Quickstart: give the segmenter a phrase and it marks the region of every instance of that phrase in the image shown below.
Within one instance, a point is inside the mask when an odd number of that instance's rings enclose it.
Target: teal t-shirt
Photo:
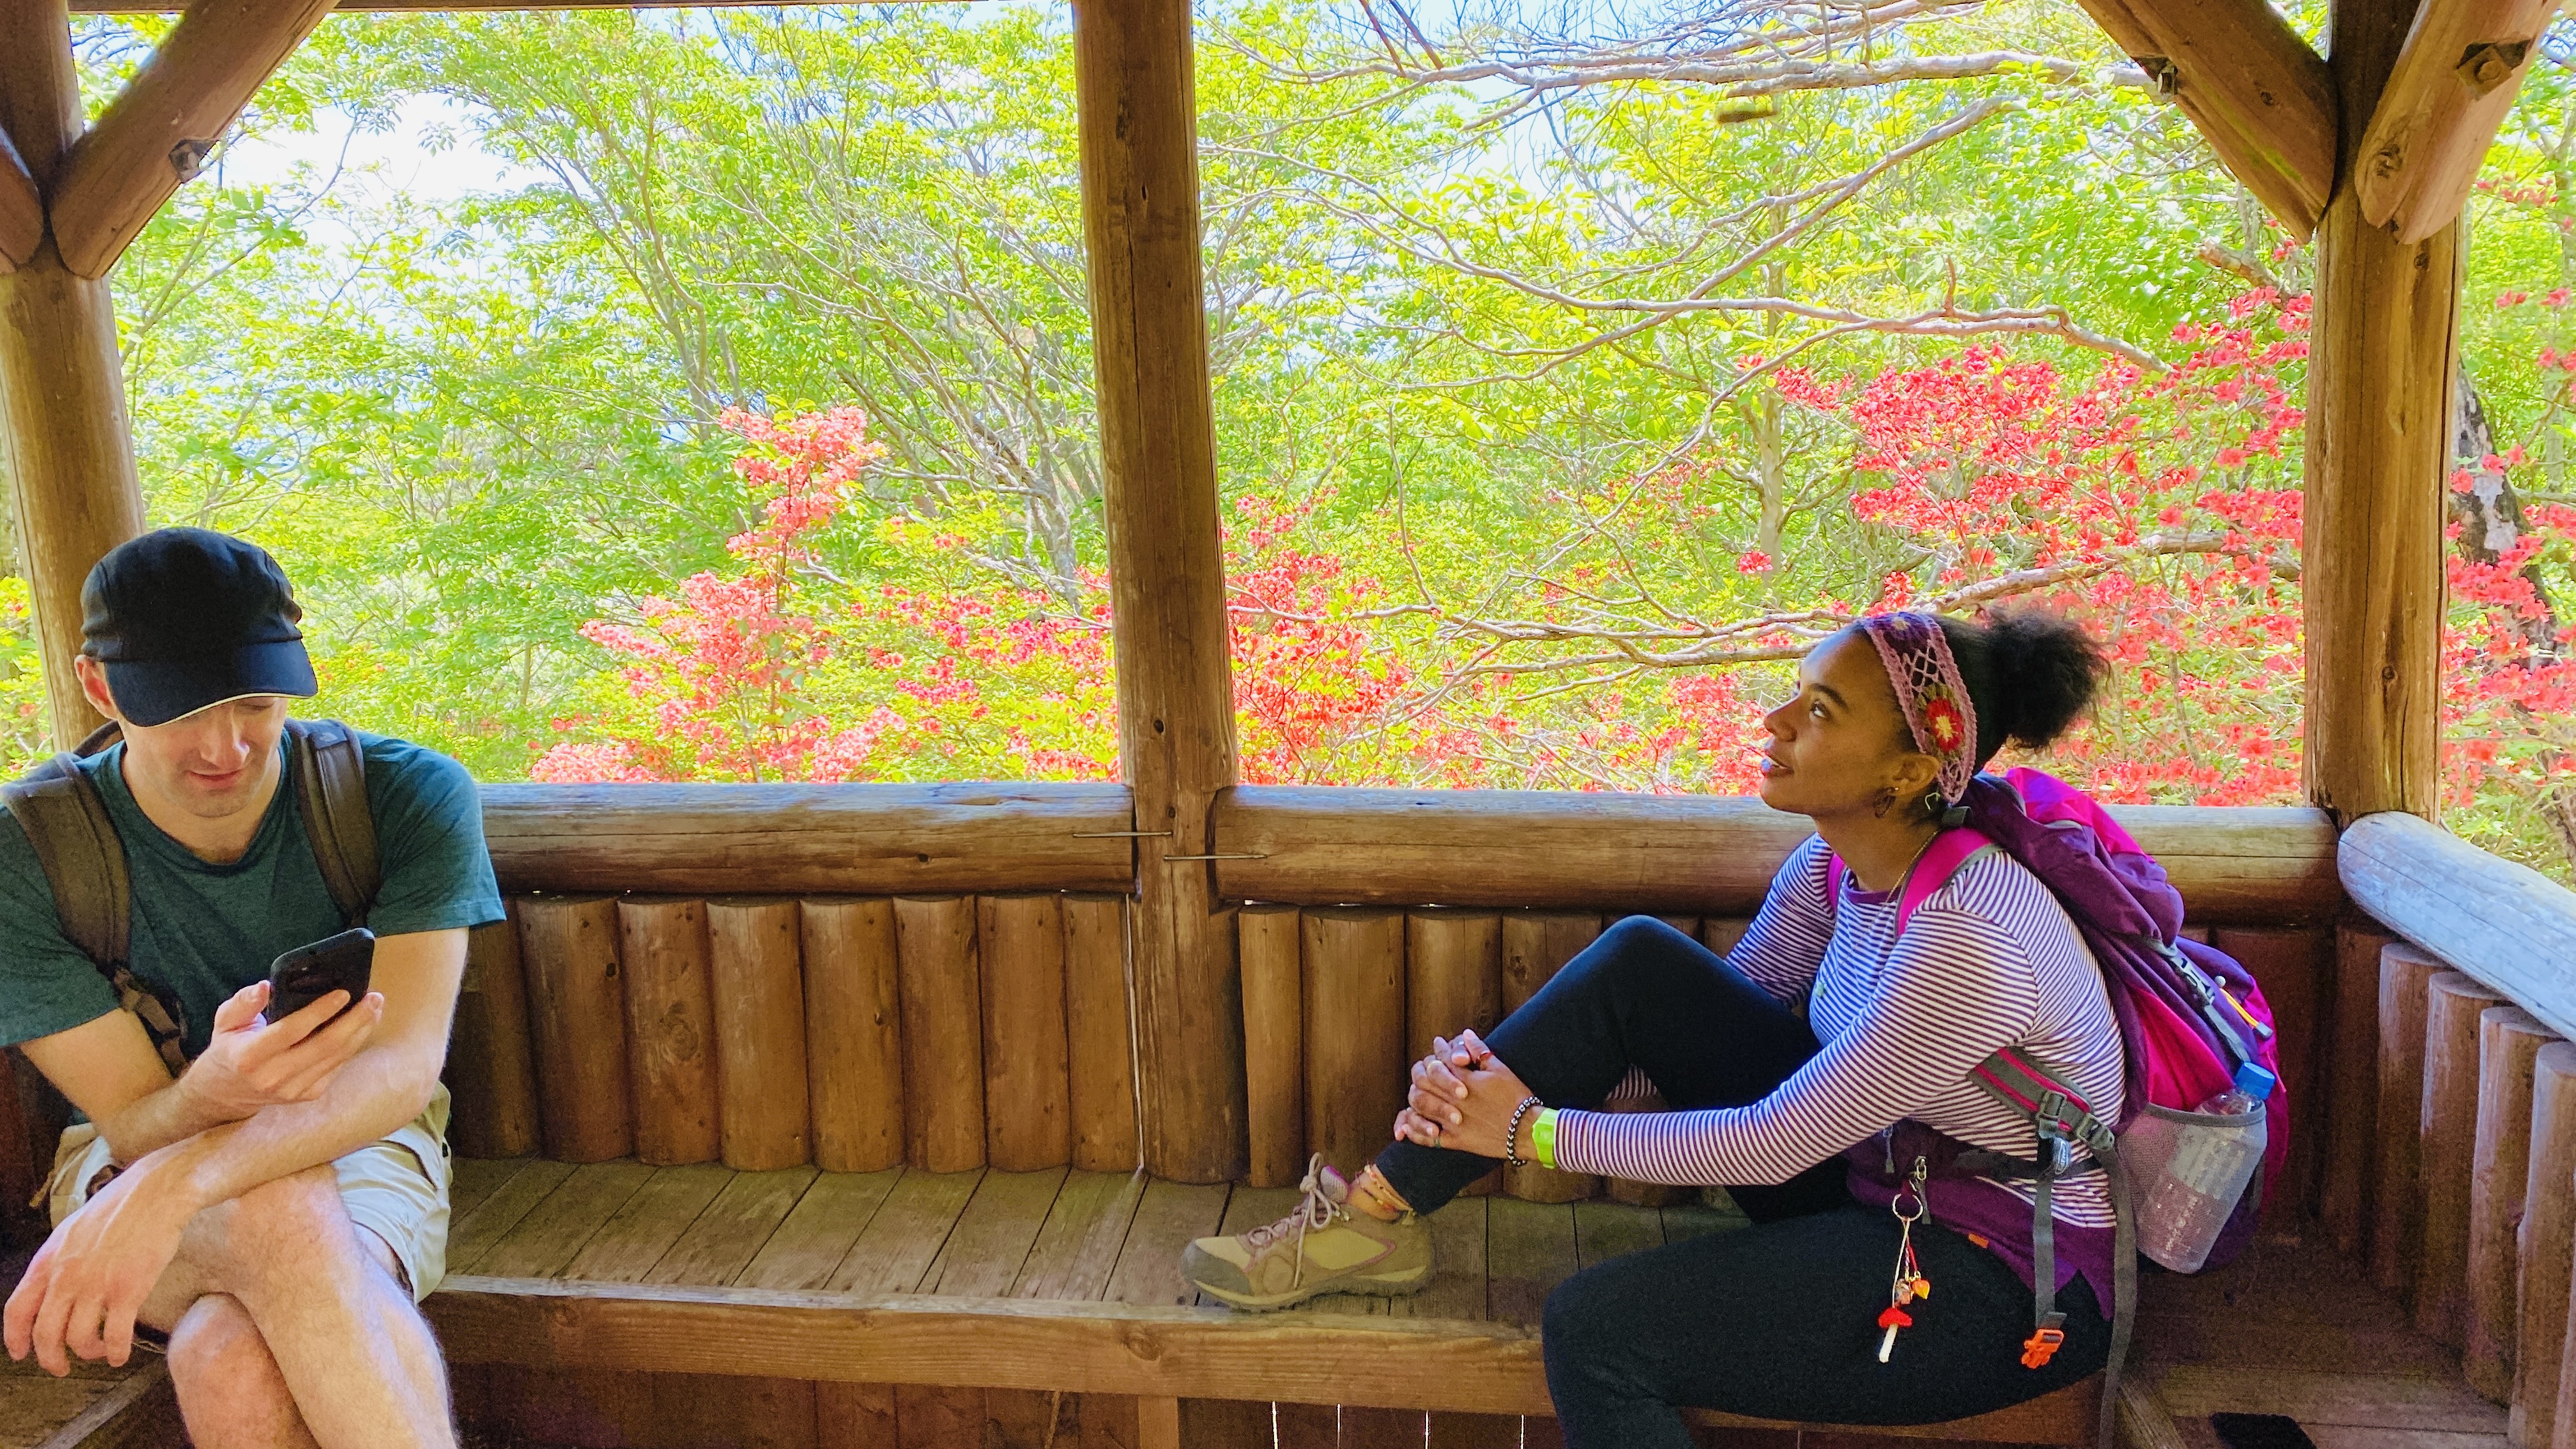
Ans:
[[[193,1057],[208,1045],[215,1009],[233,993],[266,975],[276,956],[346,929],[313,856],[288,772],[247,853],[237,862],[216,866],[198,858],[145,817],[122,778],[122,744],[82,763],[105,802],[129,862],[133,900],[130,965],[136,975],[169,989],[183,1007],[186,1051]],[[383,882],[366,924],[380,937],[484,924],[505,918],[485,845],[476,786],[455,760],[408,742],[361,732],[367,792],[378,840]],[[87,956],[65,938],[45,876],[17,818],[0,809],[0,1043],[12,1044],[76,1027],[119,1008],[115,994]]]

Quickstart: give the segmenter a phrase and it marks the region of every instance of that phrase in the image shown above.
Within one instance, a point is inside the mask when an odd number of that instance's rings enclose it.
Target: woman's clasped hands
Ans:
[[[1406,1106],[1394,1119],[1394,1137],[1423,1146],[1448,1148],[1494,1158],[1506,1157],[1506,1135],[1517,1107],[1533,1093],[1470,1029],[1453,1039],[1433,1038],[1433,1051],[1412,1065]],[[1523,1118],[1520,1158],[1529,1160],[1529,1121]]]

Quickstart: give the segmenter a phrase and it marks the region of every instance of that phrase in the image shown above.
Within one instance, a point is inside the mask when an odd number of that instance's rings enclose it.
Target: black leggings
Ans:
[[[2102,1369],[2110,1330],[2091,1291],[2080,1278],[2058,1295],[2067,1341],[2044,1369],[2023,1369],[2018,1356],[2031,1327],[2030,1289],[1996,1256],[1926,1221],[1913,1234],[1919,1260],[1935,1291],[1914,1305],[1888,1365],[1875,1361],[1899,1233],[1891,1213],[1851,1203],[1842,1160],[1834,1157],[1781,1185],[1729,1188],[1756,1225],[1621,1257],[1579,1272],[1553,1291],[1542,1335],[1550,1390],[1570,1449],[1691,1449],[1677,1404],[1798,1422],[1864,1425],[1933,1423],[1999,1409],[2062,1388]],[[1595,1108],[1633,1064],[1643,1068],[1672,1109],[1741,1106],[1760,1100],[1819,1049],[1807,1024],[1717,955],[1656,919],[1636,916],[1615,924],[1489,1034],[1488,1045],[1550,1106]],[[1492,1168],[1495,1159],[1397,1141],[1376,1158],[1382,1174],[1418,1211],[1433,1211]]]

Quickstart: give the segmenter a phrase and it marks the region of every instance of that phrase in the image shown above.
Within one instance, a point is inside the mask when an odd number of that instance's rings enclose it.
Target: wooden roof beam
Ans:
[[[2375,227],[2393,225],[2401,243],[2427,239],[2458,217],[2485,156],[2531,63],[2539,57],[2538,39],[2558,6],[2557,0],[2448,0],[2420,7],[2360,143],[2355,181],[2363,218]]]
[[[2332,192],[2337,150],[2337,106],[2334,85],[2324,62],[2265,0],[2080,0],[2084,7],[2120,47],[2129,53],[2189,116],[2230,171],[2303,242],[2312,235]]]
[[[41,245],[46,223],[43,199],[34,178],[4,128],[0,126],[0,275],[12,271],[31,260]]]
[[[181,19],[69,156],[50,209],[54,234],[67,268],[81,277],[101,278],[179,186],[196,175],[210,151],[259,87],[333,9],[332,0],[194,0]]]

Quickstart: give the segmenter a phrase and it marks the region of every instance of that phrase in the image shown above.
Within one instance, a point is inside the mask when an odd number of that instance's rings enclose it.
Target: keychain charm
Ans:
[[[1914,1318],[1907,1310],[1910,1304],[1929,1297],[1931,1282],[1921,1269],[1911,1242],[1911,1228],[1927,1212],[1927,1161],[1918,1156],[1909,1182],[1900,1187],[1890,1204],[1890,1211],[1900,1223],[1900,1243],[1891,1279],[1890,1302],[1875,1321],[1884,1331],[1877,1355],[1879,1363],[1889,1363],[1898,1330],[1913,1326]]]

